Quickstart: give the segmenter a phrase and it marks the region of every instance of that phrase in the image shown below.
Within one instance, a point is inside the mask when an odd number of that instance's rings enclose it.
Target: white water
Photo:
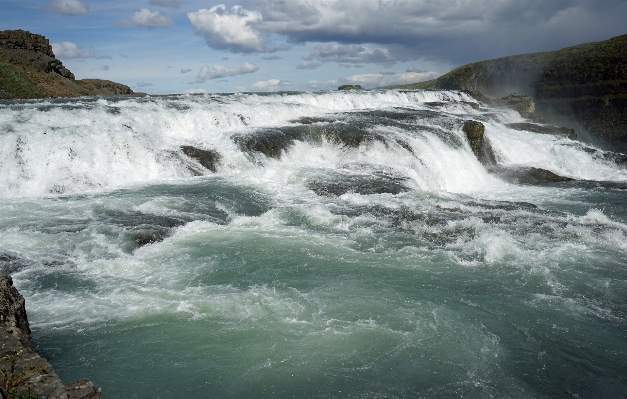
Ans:
[[[474,109],[474,99],[457,92],[377,91],[256,95],[249,94],[0,103],[0,244],[1,266],[15,267],[14,282],[24,295],[35,336],[65,380],[88,377],[104,387],[105,397],[416,397],[425,396],[524,397],[561,396],[555,380],[564,381],[565,389],[583,397],[600,392],[608,397],[624,388],[624,360],[627,229],[623,190],[595,190],[585,186],[513,185],[491,174],[477,161],[460,129],[466,119],[480,120],[501,167],[537,167],[580,180],[626,182],[627,172],[603,159],[585,143],[506,128],[505,124],[524,121],[516,112],[500,109]],[[327,140],[297,140],[276,158],[243,149],[237,140],[271,129],[322,127],[346,126],[387,138],[350,146]],[[399,178],[406,192],[362,194],[348,190],[335,196],[316,195],[311,183],[386,182],[381,176]],[[205,170],[180,150],[187,145],[219,152],[222,158],[215,173]],[[404,112],[416,119],[399,123],[375,115],[378,111]],[[156,243],[136,244],[134,233],[166,232]],[[306,125],[300,118],[331,118]]]
[[[482,118],[487,112],[477,111],[462,102],[476,102],[461,92],[409,92],[384,91],[356,93],[312,93],[276,95],[188,96],[117,100],[78,100],[70,102],[37,102],[0,106],[0,189],[3,197],[38,196],[57,193],[77,193],[132,184],[189,177],[193,175],[189,168],[194,162],[180,153],[180,146],[188,145],[217,150],[223,157],[219,174],[268,175],[270,181],[286,169],[300,168],[305,164],[333,167],[345,160],[391,166],[414,180],[415,187],[425,190],[467,192],[497,187],[499,183],[485,172],[467,146],[461,151],[451,147],[437,136],[426,134],[407,137],[418,159],[399,148],[385,148],[381,145],[362,148],[349,154],[341,148],[330,146],[319,147],[301,143],[279,163],[263,161],[270,170],[262,171],[246,157],[234,142],[232,136],[246,134],[256,129],[287,125],[301,117],[314,116],[318,117],[333,113],[404,107],[411,109],[433,109],[424,102],[447,102],[442,112],[449,115],[451,133],[463,140],[460,129],[463,119]],[[627,173],[573,147],[564,146],[566,139],[510,130],[501,123],[522,121],[516,113],[501,110],[495,119],[487,119],[487,135],[503,165],[533,166],[547,169],[566,176],[582,179],[626,181]]]

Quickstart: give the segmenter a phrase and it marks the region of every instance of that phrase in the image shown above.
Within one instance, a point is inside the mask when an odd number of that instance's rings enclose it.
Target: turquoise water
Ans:
[[[512,111],[478,108],[464,94],[453,92],[382,92],[212,96],[177,96],[142,99],[9,103],[0,106],[3,200],[0,204],[0,249],[3,269],[11,271],[16,285],[25,297],[35,342],[65,381],[86,377],[102,388],[104,398],[236,398],[579,397],[627,397],[627,232],[626,171],[608,161],[601,150],[568,139],[510,130],[504,124],[523,120]],[[471,152],[460,129],[465,119],[482,120],[500,166],[539,167],[584,181],[535,186],[509,184],[488,173]],[[179,150],[186,144],[220,153],[217,171],[211,172]]]

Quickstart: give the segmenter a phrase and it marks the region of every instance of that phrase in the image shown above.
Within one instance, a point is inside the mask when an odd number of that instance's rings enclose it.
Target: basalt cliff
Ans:
[[[511,56],[464,65],[434,80],[399,87],[408,88],[463,90],[475,93],[479,92],[488,97],[499,98],[514,93],[533,97],[535,105],[533,118],[557,125],[573,127],[580,133],[589,133],[587,139],[614,151],[627,152],[627,34],[601,42],[587,43],[555,51]]]
[[[74,74],[65,67],[55,56],[48,40],[43,36],[20,30],[6,30],[0,32],[0,99],[20,99],[58,97],[98,96],[114,96],[139,94],[132,91],[128,86],[106,80],[92,79],[76,80]]]

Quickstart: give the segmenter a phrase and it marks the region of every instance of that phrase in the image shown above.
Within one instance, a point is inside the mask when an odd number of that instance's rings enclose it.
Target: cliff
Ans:
[[[468,64],[458,68],[434,80],[400,87],[406,88],[447,89],[480,92],[491,97],[502,97],[512,93],[516,93],[531,96],[535,101],[535,115],[551,123],[570,126],[585,130],[591,135],[591,139],[605,143],[612,151],[627,152],[627,34],[601,42],[588,43],[566,48],[557,51],[511,56]]]
[[[0,32],[0,99],[92,96],[96,95],[105,96],[130,95],[136,94],[128,86],[109,81],[92,79],[76,80],[74,74],[63,66],[62,62],[56,59],[49,41],[45,37],[22,30],[6,30]]]
[[[0,398],[16,398],[20,397],[29,398],[68,399],[100,399],[100,390],[87,380],[81,380],[67,384],[63,384],[50,364],[37,354],[30,342],[31,332],[27,318],[24,299],[14,286],[10,276],[0,273]]]

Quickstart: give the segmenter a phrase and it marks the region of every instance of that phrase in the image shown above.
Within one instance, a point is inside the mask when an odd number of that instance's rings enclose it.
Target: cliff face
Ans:
[[[109,81],[89,79],[85,80],[75,80],[74,74],[64,67],[61,61],[56,59],[49,41],[45,37],[22,30],[6,30],[0,32],[0,99],[59,97],[70,97],[96,95],[130,95],[135,94],[128,86]]]
[[[30,397],[29,394],[37,395],[41,398],[58,399],[100,399],[100,390],[87,380],[81,380],[67,384],[63,384],[50,364],[38,355],[30,343],[31,333],[26,314],[24,299],[14,286],[10,276],[0,272],[0,396],[4,398]]]
[[[513,93],[528,95],[534,97],[536,108],[536,115],[552,123],[583,128],[596,138],[605,143],[615,151],[627,152],[627,34],[602,42],[588,43],[552,52],[530,54],[513,56],[473,63],[458,68],[435,80],[405,87],[478,91],[492,97],[500,97]]]

